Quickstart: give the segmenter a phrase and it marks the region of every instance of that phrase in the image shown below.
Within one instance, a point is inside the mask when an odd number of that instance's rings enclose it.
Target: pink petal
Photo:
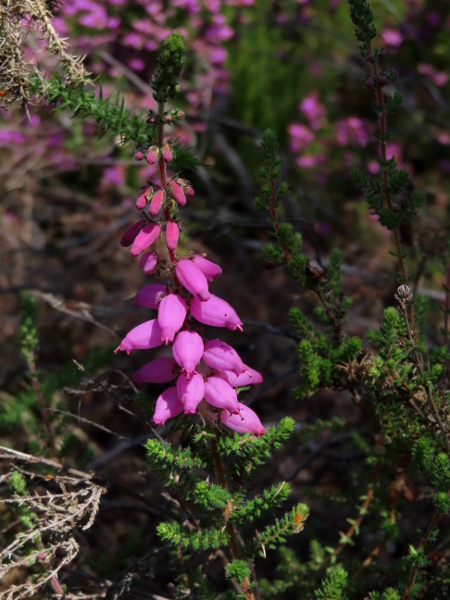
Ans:
[[[190,414],[195,414],[198,405],[203,399],[205,391],[205,386],[203,378],[199,373],[193,372],[188,380],[186,375],[182,374],[178,377],[177,384],[178,397],[183,402],[185,414],[192,413]]]
[[[151,251],[142,255],[139,260],[139,265],[143,272],[147,274],[151,274],[155,273],[158,269],[159,265],[158,260],[159,258],[156,252]]]
[[[196,367],[202,356],[204,350],[204,346],[202,338],[198,333],[189,331],[183,331],[178,333],[173,344],[172,349],[173,355],[177,363],[185,370],[188,376],[195,371]]]
[[[246,371],[238,375],[230,371],[226,370],[221,371],[216,375],[229,383],[233,387],[244,387],[250,385],[255,385],[261,383],[263,379],[262,375],[257,371],[246,366]]]
[[[146,207],[148,200],[148,194],[150,190],[150,188],[148,188],[141,194],[136,202],[136,207],[138,210],[142,210]]]
[[[171,221],[167,224],[166,233],[166,243],[168,250],[174,251],[178,245],[179,233],[179,227],[175,222]]]
[[[158,238],[160,234],[160,226],[155,223],[147,223],[138,234],[135,239],[131,249],[131,255],[136,257],[153,244]]]
[[[183,298],[176,294],[167,294],[160,302],[158,312],[158,322],[160,326],[162,334],[162,341],[166,343],[173,341],[175,335],[181,328],[185,320],[187,312],[187,305]]]
[[[156,193],[152,199],[150,204],[149,213],[150,215],[155,216],[158,214],[163,204],[164,200],[164,191],[161,189],[156,192]]]
[[[235,414],[230,414],[228,410],[222,410],[220,417],[221,421],[229,428],[239,433],[245,433],[249,432],[256,436],[260,436],[265,434],[265,430],[260,420],[254,411],[248,407],[238,402],[239,413]]]
[[[173,181],[171,185],[171,189],[174,200],[181,206],[185,206],[186,204],[186,197],[182,189],[177,183],[178,182]]]
[[[231,412],[236,412],[238,409],[238,402],[235,390],[226,382],[224,380],[217,377],[209,377],[205,382],[205,391],[204,395],[205,399],[209,404],[218,408],[226,409]]]
[[[135,155],[135,159],[138,161],[142,161],[144,157],[144,153],[141,151],[137,151]]]
[[[215,277],[221,275],[222,271],[220,266],[208,260],[200,255],[195,255],[192,261],[202,272],[205,276],[208,281],[210,281]]]
[[[156,318],[145,322],[132,329],[121,342],[119,346],[115,351],[127,351],[129,354],[131,350],[148,349],[160,346],[162,344],[161,337],[161,330]]]
[[[140,369],[133,373],[131,380],[139,387],[145,383],[165,383],[173,380],[178,376],[179,368],[172,357],[161,357],[143,365]]]
[[[205,343],[205,349],[202,358],[203,362],[211,368],[220,371],[231,371],[237,375],[245,372],[247,368],[235,350],[227,344],[219,340],[212,340]]]
[[[123,234],[120,241],[121,246],[126,247],[130,246],[134,241],[136,237],[142,229],[147,222],[146,220],[142,219],[136,223],[129,227]]]
[[[136,294],[135,299],[135,306],[142,306],[153,309],[157,309],[161,300],[167,292],[167,287],[162,284],[152,284],[145,286]]]
[[[190,307],[190,311],[193,317],[198,321],[204,324],[219,327],[227,327],[233,331],[238,328],[242,331],[242,323],[234,309],[225,301],[215,295],[211,294],[209,301],[201,302],[196,296],[192,301]]]
[[[165,143],[163,147],[163,155],[164,161],[168,163],[172,161],[173,157],[170,147],[168,143]]]
[[[153,147],[150,147],[147,153],[146,158],[147,161],[149,165],[155,164],[158,159],[159,155],[159,151],[156,147],[152,146]]]
[[[176,275],[181,284],[192,294],[197,297],[202,301],[206,301],[211,297],[208,288],[208,283],[205,276],[199,268],[189,259],[180,259],[176,266]]]
[[[183,410],[183,403],[179,400],[176,386],[167,389],[158,397],[153,418],[153,422],[158,425],[163,425],[167,419],[178,416]]]

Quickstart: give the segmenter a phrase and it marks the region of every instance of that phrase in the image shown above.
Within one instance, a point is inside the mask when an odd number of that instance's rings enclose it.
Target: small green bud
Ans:
[[[167,99],[175,96],[178,90],[178,85],[180,74],[184,64],[185,54],[185,44],[184,39],[180,32],[176,31],[167,37],[162,44],[158,58],[158,64],[154,75],[151,81],[154,99],[159,103],[165,102]]]

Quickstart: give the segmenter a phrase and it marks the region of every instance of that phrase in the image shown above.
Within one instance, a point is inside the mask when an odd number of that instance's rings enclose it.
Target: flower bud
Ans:
[[[126,247],[130,246],[134,241],[137,236],[147,222],[145,219],[142,219],[130,226],[123,234],[120,241],[121,246]]]
[[[150,215],[155,216],[158,214],[163,204],[164,200],[164,191],[161,189],[156,192],[151,201],[149,211]]]
[[[131,255],[135,257],[151,246],[158,238],[160,234],[160,226],[155,223],[149,223],[143,227],[136,237],[133,243],[131,250]]]
[[[242,322],[233,308],[225,301],[211,293],[210,299],[204,302],[200,301],[198,297],[194,297],[190,306],[190,311],[193,317],[198,321],[206,325],[210,325],[216,327],[226,327],[233,331],[239,328],[242,332]]]
[[[185,320],[187,312],[187,305],[183,298],[176,294],[167,294],[160,302],[158,312],[158,322],[160,326],[162,334],[162,340],[166,345],[174,340],[175,335],[181,328]]]
[[[145,286],[136,294],[135,299],[135,304],[137,307],[142,306],[153,309],[158,309],[159,303],[164,296],[167,292],[167,287],[162,284],[152,284]]]
[[[156,348],[162,344],[161,335],[161,330],[156,318],[145,322],[132,329],[125,337],[115,351],[116,353],[120,350],[129,353],[133,350]]]
[[[230,414],[228,410],[222,410],[220,417],[221,421],[229,428],[239,433],[245,433],[249,432],[258,437],[265,434],[265,430],[259,418],[253,410],[246,406],[238,402],[238,408],[239,412],[235,414]]]
[[[138,210],[142,210],[146,207],[148,200],[148,195],[150,191],[150,188],[147,188],[138,198],[136,202],[136,207]]]
[[[238,412],[238,403],[236,391],[226,382],[224,380],[217,377],[208,377],[205,382],[205,394],[204,392],[205,399],[209,404],[218,408],[226,409],[227,411],[234,412]]]
[[[146,157],[146,159],[149,165],[151,165],[155,164],[159,157],[159,151],[157,147],[155,146],[151,146],[148,150]]]
[[[144,157],[144,153],[140,150],[135,153],[135,160],[140,161],[142,161]]]
[[[174,386],[165,390],[157,399],[153,421],[156,425],[163,425],[167,419],[177,417],[183,410],[183,403],[178,399],[177,388]]]
[[[180,259],[176,266],[176,275],[181,284],[192,294],[203,302],[210,298],[210,294],[208,288],[208,283],[205,276],[199,268],[189,259]]]
[[[188,379],[184,373],[180,375],[177,380],[177,390],[179,399],[183,402],[185,414],[195,414],[198,404],[203,400],[205,391],[205,386],[203,378],[199,373],[193,372]]]
[[[169,251],[174,251],[178,245],[179,233],[179,227],[175,222],[171,221],[167,224],[166,231],[166,244]]]
[[[205,276],[208,281],[211,281],[215,277],[221,275],[222,271],[220,266],[208,260],[200,255],[195,255],[192,261],[194,265],[200,269]]]
[[[140,388],[144,383],[164,383],[175,380],[180,369],[172,357],[160,357],[143,365],[140,369],[133,373],[131,380],[133,382]]]
[[[186,197],[182,189],[178,184],[176,181],[172,181],[171,186],[172,195],[175,201],[182,207],[186,205]]]
[[[140,258],[138,263],[140,267],[144,273],[150,275],[154,273],[158,270],[159,264],[158,260],[159,258],[157,253],[152,251],[153,252],[144,253]]]
[[[207,366],[218,371],[230,371],[237,375],[244,373],[247,369],[243,362],[235,350],[226,343],[219,340],[210,340],[205,343],[205,347],[202,359]]]
[[[162,153],[164,161],[167,163],[169,163],[172,161],[173,157],[173,155],[169,144],[167,143],[165,143],[163,147]]]
[[[173,356],[176,361],[182,368],[188,376],[195,371],[196,367],[202,356],[204,350],[204,346],[202,338],[198,333],[189,331],[181,331],[176,337],[172,347]]]

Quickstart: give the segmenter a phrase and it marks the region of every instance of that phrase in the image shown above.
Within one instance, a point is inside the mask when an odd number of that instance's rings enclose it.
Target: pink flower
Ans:
[[[195,414],[198,405],[203,399],[205,392],[205,386],[203,378],[199,373],[193,372],[188,379],[184,373],[180,375],[177,380],[177,390],[179,399],[183,402],[185,414]]]
[[[151,188],[147,188],[138,198],[136,202],[136,207],[139,211],[145,208],[147,204],[148,200],[148,194]]]
[[[242,323],[234,309],[225,301],[211,293],[210,300],[203,302],[196,297],[192,300],[190,307],[190,311],[193,317],[198,321],[206,325],[210,325],[216,327],[227,327],[233,331],[237,329],[242,330]]]
[[[166,244],[169,251],[174,251],[178,245],[179,233],[179,227],[175,222],[171,221],[167,224],[166,231]]]
[[[225,409],[231,412],[237,412],[238,408],[238,403],[236,391],[226,382],[224,380],[217,377],[208,377],[205,382],[205,389],[204,396],[206,401],[211,405],[218,408]]]
[[[242,373],[237,375],[231,371],[227,370],[222,370],[216,375],[229,383],[233,387],[243,387],[251,385],[255,385],[261,383],[263,379],[261,374],[253,369],[246,367],[246,371]]]
[[[153,418],[153,422],[158,425],[164,425],[166,420],[177,416],[182,412],[184,407],[182,402],[179,400],[176,386],[167,389],[158,397]]]
[[[169,163],[172,161],[173,157],[170,147],[168,143],[164,144],[162,152],[164,161],[168,163]]]
[[[181,259],[176,266],[176,274],[179,281],[189,292],[202,301],[206,301],[211,297],[208,289],[208,283],[204,274],[190,259]]]
[[[135,155],[135,159],[138,161],[142,161],[144,157],[144,154],[141,150],[137,151]]]
[[[129,353],[133,350],[144,349],[148,349],[160,346],[162,344],[161,335],[161,330],[156,318],[145,322],[132,329],[121,342],[119,346],[115,351],[116,353],[120,350]]]
[[[152,251],[147,253],[143,254],[139,260],[139,265],[143,272],[150,275],[154,273],[158,270],[159,264],[158,260],[159,258],[157,253]]]
[[[162,334],[162,340],[167,345],[169,341],[172,342],[176,333],[180,330],[186,317],[187,311],[186,303],[182,297],[176,294],[167,294],[160,302],[158,312],[158,322],[160,326]]]
[[[189,331],[183,331],[178,333],[173,344],[172,349],[173,355],[176,361],[182,368],[188,376],[195,371],[196,367],[202,356],[204,350],[204,346],[202,338],[198,333]]]
[[[158,238],[160,234],[160,226],[155,223],[150,223],[145,225],[142,229],[137,235],[133,243],[131,250],[131,255],[135,257],[151,246]]]
[[[231,371],[237,375],[244,373],[247,369],[243,362],[235,350],[226,343],[219,340],[210,340],[205,343],[205,349],[202,358],[203,362],[209,367],[218,371],[222,371],[224,370]]]
[[[403,41],[403,38],[399,31],[395,30],[391,30],[387,29],[381,34],[384,40],[388,45],[394,47],[400,47]]]
[[[151,165],[155,164],[159,157],[159,151],[157,147],[153,146],[151,147],[150,147],[147,153],[146,158],[147,162]]]
[[[161,189],[156,192],[151,201],[149,211],[150,215],[155,216],[158,214],[163,204],[164,200],[164,191]]]
[[[230,414],[228,410],[222,410],[220,417],[221,421],[229,428],[239,433],[245,433],[249,432],[258,437],[265,434],[265,430],[260,420],[254,411],[248,407],[238,402],[238,408],[239,412],[236,414]]]
[[[130,226],[123,234],[121,238],[120,243],[122,247],[127,247],[131,245],[134,241],[137,236],[147,222],[145,219],[142,219]]]
[[[205,276],[208,281],[211,281],[214,277],[221,276],[222,270],[220,266],[208,260],[200,255],[195,255],[192,261],[196,267],[200,269]]]
[[[175,201],[182,207],[186,205],[186,197],[182,189],[175,180],[171,183],[171,187],[172,195]]]
[[[146,286],[145,286],[136,294],[135,299],[135,306],[142,306],[153,309],[158,309],[159,303],[164,296],[167,292],[167,287],[162,284],[151,284]]]
[[[144,365],[132,375],[131,380],[139,387],[145,383],[165,383],[174,380],[177,376],[179,369],[175,361],[172,357],[160,357]]]

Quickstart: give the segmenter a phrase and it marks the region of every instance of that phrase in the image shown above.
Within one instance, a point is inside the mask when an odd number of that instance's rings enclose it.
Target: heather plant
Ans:
[[[447,596],[449,577],[444,544],[450,504],[448,369],[448,279],[446,283],[442,332],[429,336],[426,299],[417,292],[426,262],[434,253],[418,258],[413,231],[425,208],[425,195],[414,189],[409,175],[387,151],[403,99],[393,88],[399,78],[384,49],[377,46],[373,14],[366,0],[349,0],[350,14],[367,72],[362,83],[373,96],[377,169],[353,172],[353,183],[365,194],[367,206],[392,241],[392,272],[388,302],[376,327],[360,336],[351,332],[355,304],[346,292],[345,251],[333,250],[326,261],[315,255],[283,206],[296,195],[285,181],[276,133],[268,129],[261,136],[258,177],[262,188],[255,203],[271,238],[264,251],[265,265],[275,279],[283,269],[295,286],[297,303],[289,310],[290,332],[272,327],[272,332],[296,342],[289,358],[299,367],[291,406],[318,407],[332,393],[337,407],[352,418],[295,422],[288,413],[277,424],[266,422],[263,398],[251,405],[247,399],[264,380],[258,364],[247,365],[232,345],[249,334],[247,324],[224,298],[213,293],[226,272],[188,239],[186,220],[200,192],[186,176],[201,165],[175,138],[186,115],[176,105],[180,76],[186,66],[184,37],[176,31],[163,40],[151,81],[153,100],[144,117],[131,114],[122,102],[85,88],[84,84],[67,77],[64,65],[58,77],[23,72],[26,88],[59,109],[95,123],[98,133],[133,143],[135,163],[149,165],[151,175],[133,199],[140,216],[123,233],[119,244],[130,250],[147,282],[133,301],[146,320],[126,333],[116,348],[116,362],[148,352],[151,358],[129,376],[116,372],[127,383],[118,387],[91,373],[104,361],[104,354],[56,377],[43,375],[37,368],[38,338],[34,299],[23,296],[21,346],[31,383],[2,410],[4,431],[25,429],[32,453],[1,447],[11,465],[6,470],[7,502],[14,514],[5,516],[2,574],[25,568],[24,582],[7,586],[6,598],[21,598],[40,590],[55,598],[138,597],[141,593],[173,598],[358,598],[385,599]],[[100,525],[116,486],[112,478],[96,473],[95,460],[66,463],[73,439],[64,436],[62,445],[56,443],[73,415],[54,405],[50,394],[86,376],[93,386],[86,391],[114,398],[123,415],[135,413],[148,428],[136,446],[146,449],[145,494],[133,489],[136,480],[120,491],[141,502],[156,522],[157,537],[139,548],[142,521],[123,547],[123,557],[111,556],[98,533],[88,539],[106,555],[87,565],[97,574],[78,591],[85,567],[78,549],[87,546],[84,530]],[[297,479],[315,459],[337,460],[326,448],[339,444],[337,482],[322,481],[316,486]],[[322,129],[326,113],[317,96],[311,93],[301,100],[302,113],[313,131]],[[278,478],[271,472],[279,456],[293,468]],[[445,230],[436,234],[434,256],[445,246]],[[354,140],[370,137],[368,121]],[[89,422],[104,433],[115,434],[102,423]],[[126,461],[124,469],[131,478],[135,464]],[[93,326],[96,322],[84,306],[84,317]],[[339,128],[337,135],[349,135],[349,129]],[[79,394],[86,390],[73,388],[65,393]],[[288,280],[277,295],[287,294]],[[77,561],[79,570],[67,568]],[[46,295],[34,290],[35,299]]]

